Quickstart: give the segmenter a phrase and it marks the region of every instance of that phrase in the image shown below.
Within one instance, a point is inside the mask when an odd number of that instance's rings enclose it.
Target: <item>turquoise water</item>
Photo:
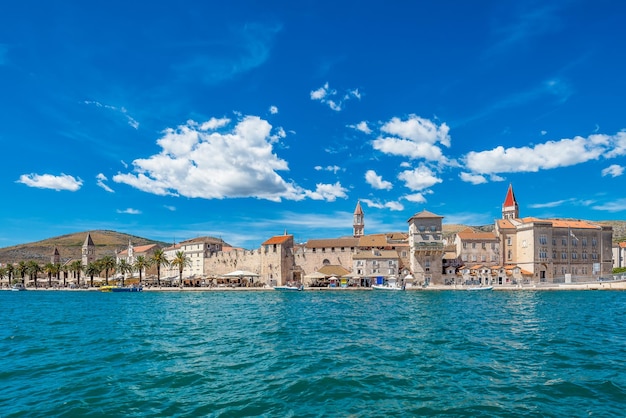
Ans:
[[[626,292],[597,291],[551,292],[372,292],[184,292],[161,293],[31,292],[0,292],[0,352],[3,358],[0,370],[0,417],[25,416],[217,416],[224,417],[257,416],[280,417],[373,416],[626,416]]]

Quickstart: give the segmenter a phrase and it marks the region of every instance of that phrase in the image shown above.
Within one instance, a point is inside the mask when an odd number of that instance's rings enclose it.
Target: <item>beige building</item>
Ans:
[[[511,186],[509,186],[502,211],[503,217],[495,222],[495,233],[499,241],[499,251],[503,265],[516,265],[522,270],[530,273],[529,282],[565,283],[590,280],[611,275],[612,269],[612,227],[592,223],[584,220],[556,219],[520,218],[518,206]]]
[[[416,284],[444,284],[442,262],[444,251],[444,245],[442,225],[442,221],[443,217],[424,210],[414,215],[408,220],[409,228],[410,269]]]
[[[462,264],[475,264],[479,263],[487,266],[491,266],[500,264],[499,249],[499,241],[494,232],[478,232],[469,227],[456,234],[454,241],[456,256],[460,257]]]

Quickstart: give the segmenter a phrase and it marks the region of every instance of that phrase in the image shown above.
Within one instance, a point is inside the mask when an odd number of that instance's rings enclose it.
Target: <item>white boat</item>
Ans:
[[[390,279],[385,282],[382,284],[371,285],[372,289],[379,290],[394,290],[392,291],[401,290],[405,290],[405,287],[398,282],[399,281],[392,279]]]
[[[278,286],[274,286],[274,290],[281,291],[300,291],[304,290],[304,286],[301,284],[296,286],[294,285],[288,285]]]
[[[471,287],[466,290],[470,291],[489,291],[493,290],[493,286],[487,286],[485,287]]]
[[[11,291],[25,291],[27,290],[25,286],[23,284],[19,283],[16,283],[18,284],[14,284],[11,288]]]

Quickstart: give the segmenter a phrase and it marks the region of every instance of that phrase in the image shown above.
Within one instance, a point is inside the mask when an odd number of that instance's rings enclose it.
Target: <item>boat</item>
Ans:
[[[281,291],[302,291],[304,290],[304,286],[301,284],[299,285],[288,285],[278,286],[274,286],[274,290]]]
[[[108,285],[110,286],[101,286],[100,289],[101,292],[140,292],[143,290],[142,287],[134,287],[136,286],[128,287],[112,286]]]
[[[11,288],[11,291],[25,291],[27,290],[25,286],[21,283],[16,283],[18,284],[14,284]]]
[[[489,291],[493,290],[493,286],[486,286],[484,287],[470,287],[466,290],[471,291]]]
[[[404,285],[401,285],[395,278],[391,278],[389,279],[383,283],[372,285],[372,289],[379,290],[393,290],[391,291],[405,290],[405,289]]]

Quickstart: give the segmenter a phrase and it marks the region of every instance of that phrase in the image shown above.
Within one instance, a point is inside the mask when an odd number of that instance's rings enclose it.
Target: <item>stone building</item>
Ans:
[[[95,251],[96,247],[89,232],[86,238],[82,247],[81,255],[82,255],[81,261],[82,265],[86,267],[91,263],[95,261],[96,259]]]
[[[469,227],[456,234],[454,241],[456,255],[460,257],[463,264],[479,263],[490,266],[500,264],[499,249],[499,241],[494,232],[478,232]]]
[[[414,215],[408,220],[409,228],[410,268],[414,279],[416,283],[426,285],[431,284],[443,284],[442,265],[442,261],[444,253],[444,246],[442,226],[442,221],[443,217],[424,210]]]

